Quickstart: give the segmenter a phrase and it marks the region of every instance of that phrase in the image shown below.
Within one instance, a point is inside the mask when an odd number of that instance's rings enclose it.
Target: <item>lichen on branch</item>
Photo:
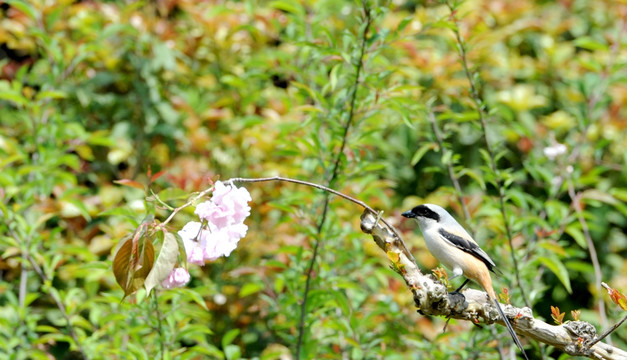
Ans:
[[[462,294],[449,293],[447,288],[432,276],[423,274],[402,240],[391,227],[381,221],[370,210],[365,210],[361,217],[361,231],[372,236],[375,242],[388,256],[393,261],[393,266],[403,278],[413,295],[416,306],[423,315],[442,316],[476,322],[482,320],[486,323],[503,323],[485,292],[467,288]],[[527,307],[520,308],[504,303],[502,307],[505,314],[509,319],[516,333],[560,349],[570,355],[587,357],[593,359],[612,360],[627,359],[627,352],[602,342],[593,343],[598,335],[594,326],[584,321],[569,321],[558,326],[549,324],[534,317],[531,309]]]

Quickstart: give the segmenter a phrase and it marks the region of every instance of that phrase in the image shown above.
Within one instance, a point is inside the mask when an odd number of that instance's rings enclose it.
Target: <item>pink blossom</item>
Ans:
[[[250,213],[248,202],[253,199],[245,188],[238,188],[230,184],[226,185],[219,181],[215,183],[213,195],[210,200],[197,205],[195,212],[201,220],[206,221],[204,226],[199,222],[189,222],[178,232],[184,243],[188,263],[203,265],[207,261],[211,261],[223,256],[228,257],[237,246],[240,239],[246,235],[248,227],[243,222]]]
[[[178,233],[183,241],[188,262],[193,264],[204,265],[205,261],[204,261],[202,241],[205,230],[201,230],[202,223],[193,221],[187,223]]]
[[[242,223],[238,223],[240,224],[235,224],[231,226],[227,229],[228,231],[229,239],[236,242],[240,239],[246,236],[246,234],[248,229],[247,225],[246,225]]]
[[[218,205],[214,202],[210,200],[197,205],[195,212],[200,218],[205,220],[219,228],[223,228],[228,226],[233,221],[235,213],[233,209],[226,208]]]
[[[235,224],[243,222],[245,218],[250,215],[250,208],[247,203],[253,199],[245,188],[238,188],[231,184],[226,185],[218,180],[215,185],[211,200],[198,205],[195,212],[200,218],[206,220],[219,228],[223,228]]]
[[[206,260],[215,260],[221,256],[229,257],[231,253],[236,248],[240,238],[231,238],[228,229],[222,229],[217,231],[211,232],[207,234],[207,240],[206,245],[204,249],[204,255]]]
[[[174,268],[171,272],[167,278],[162,281],[162,286],[167,289],[178,287],[182,287],[190,281],[190,275],[185,268]]]

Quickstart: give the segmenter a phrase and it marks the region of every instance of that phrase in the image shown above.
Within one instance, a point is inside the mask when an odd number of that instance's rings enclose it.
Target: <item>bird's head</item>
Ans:
[[[402,215],[403,217],[416,219],[422,227],[433,225],[445,221],[451,217],[451,216],[445,209],[440,206],[433,204],[423,204],[418,206],[417,206],[410,210],[403,213]]]

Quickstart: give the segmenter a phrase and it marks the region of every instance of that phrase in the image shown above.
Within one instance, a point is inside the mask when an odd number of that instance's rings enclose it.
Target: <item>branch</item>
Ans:
[[[360,206],[374,215],[379,217],[382,212],[375,210],[362,201],[325,186],[310,182],[301,180],[277,176],[272,177],[260,178],[232,178],[225,181],[225,183],[246,183],[267,182],[271,181],[288,182],[307,186],[319,189],[333,194],[350,201]],[[396,231],[393,226],[384,219],[380,217],[380,221],[390,228],[396,237],[400,238],[400,235]],[[405,251],[411,256],[411,255],[406,249]],[[413,257],[411,257],[414,262]]]
[[[184,204],[174,209],[165,221],[157,225],[158,228],[165,230],[165,226],[173,219],[176,214],[185,208],[190,206],[194,204],[203,197],[214,190],[214,186],[213,185],[208,188],[198,193],[196,196],[189,200]]]
[[[433,276],[424,276],[413,259],[407,251],[403,241],[388,225],[379,222],[372,213],[365,211],[361,217],[361,228],[364,233],[371,235],[376,243],[387,255],[391,259],[396,270],[402,276],[413,295],[415,303],[420,312],[426,315],[436,315],[471,321],[476,324],[481,320],[488,324],[497,323],[504,325],[497,311],[493,306],[485,292],[472,289],[465,290],[463,294],[449,293],[445,285],[434,280]],[[581,321],[570,321],[558,326],[551,325],[539,319],[534,318],[531,309],[527,307],[521,308],[503,304],[502,308],[517,333],[540,342],[553,346],[572,356],[584,356],[592,359],[607,360],[622,360],[627,359],[627,352],[604,343],[594,342],[597,338],[596,329],[589,323]]]
[[[594,345],[608,336],[624,323],[627,319],[627,315],[625,315],[620,321],[615,324],[605,331],[600,335],[593,341],[590,344],[590,346]]]

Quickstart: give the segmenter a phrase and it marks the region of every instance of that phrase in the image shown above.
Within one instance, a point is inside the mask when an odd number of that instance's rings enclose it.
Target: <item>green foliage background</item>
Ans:
[[[411,296],[383,253],[359,229],[359,207],[332,197],[324,217],[325,194],[292,184],[274,183],[246,184],[253,198],[249,232],[232,255],[201,267],[189,266],[193,281],[184,289],[159,291],[157,301],[140,292],[124,301],[110,269],[115,244],[130,234],[148,214],[163,220],[170,213],[144,200],[144,191],[112,182],[125,177],[146,184],[148,170],[166,172],[150,188],[173,207],[183,204],[191,193],[209,187],[209,179],[282,175],[327,185],[385,211],[384,216],[398,225],[424,269],[436,267],[413,224],[401,222],[400,212],[426,201],[448,207],[471,231],[504,272],[496,286],[508,288],[513,305],[531,304],[535,315],[549,321],[551,304],[566,312],[581,309],[581,318],[605,329],[624,315],[600,289],[598,278],[623,292],[627,291],[627,67],[626,28],[627,6],[624,1],[469,1],[448,6],[435,1],[354,2],[350,1],[219,1],[161,0],[153,2],[12,1],[0,4],[0,355],[14,359],[133,358],[285,359],[296,352],[303,294],[309,273],[311,290],[305,307],[301,358],[384,359],[426,358],[437,359],[498,358],[495,339],[510,347],[507,332],[452,322],[443,334],[444,320],[417,315]],[[529,353],[560,359],[566,355],[530,341]],[[611,336],[615,346],[627,349],[627,333],[624,326]],[[189,208],[169,226],[173,233],[194,216]],[[543,150],[564,143],[567,152],[552,159]],[[510,245],[514,248],[521,285],[517,283]],[[317,244],[317,257],[311,274],[307,270]],[[452,179],[459,179],[461,192],[456,192]],[[443,135],[439,142],[431,119]],[[467,218],[458,198],[467,203]],[[478,106],[487,124],[482,128]],[[600,273],[592,266],[598,257]]]

